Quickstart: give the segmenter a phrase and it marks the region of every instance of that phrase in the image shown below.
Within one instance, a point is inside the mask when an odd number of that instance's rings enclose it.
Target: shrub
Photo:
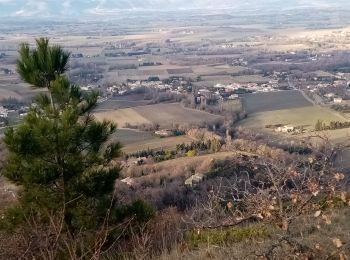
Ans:
[[[195,157],[197,155],[197,151],[195,150],[191,150],[186,153],[187,157]]]
[[[267,227],[262,225],[251,225],[253,226],[238,228],[217,229],[207,230],[200,230],[190,231],[187,235],[186,239],[189,243],[189,247],[196,248],[200,247],[202,245],[215,245],[217,246],[230,244],[240,242],[247,240],[251,240],[268,237],[270,233]]]
[[[145,223],[147,222],[154,217],[155,212],[153,208],[143,201],[138,199],[129,205],[125,205],[120,207],[116,209],[115,216],[118,221],[122,221],[127,218],[132,219],[140,223]]]

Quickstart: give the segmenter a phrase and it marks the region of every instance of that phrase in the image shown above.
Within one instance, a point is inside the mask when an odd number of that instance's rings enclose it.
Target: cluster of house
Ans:
[[[108,42],[108,47],[105,49],[128,49],[132,48],[136,46],[136,42],[127,40],[122,40],[124,41],[116,42]]]
[[[245,84],[239,83],[234,83],[225,85],[223,84],[217,84],[213,87],[218,91],[233,92],[245,90],[243,91],[252,93],[259,92],[270,92],[278,90],[279,85],[278,84],[278,80],[274,79],[270,79],[269,82],[260,84],[258,83],[243,83]]]
[[[245,93],[266,92],[270,92],[278,90],[278,79],[270,78],[269,82],[261,84],[255,83],[249,83],[243,84],[239,83],[223,84],[218,83],[212,87],[206,88],[192,89],[192,87],[187,80],[181,77],[173,77],[165,81],[157,80],[147,80],[143,81],[139,80],[130,80],[125,83],[112,85],[107,88],[107,96],[121,96],[126,95],[144,87],[152,89],[156,89],[161,91],[178,94],[186,94],[193,90],[194,100],[196,104],[201,104],[203,103],[210,104],[210,102],[216,102],[224,100],[234,100],[239,98],[239,94]]]
[[[275,132],[284,133],[296,134],[300,134],[305,132],[305,129],[302,127],[297,127],[290,125],[281,125],[283,126],[279,126],[275,128]]]
[[[158,80],[150,80],[140,81],[142,80],[129,81],[125,83],[117,85],[109,86],[107,89],[107,94],[114,96],[120,96],[125,95],[130,92],[133,92],[138,89],[144,88],[157,89],[161,91],[165,91],[178,94],[186,93],[188,89],[188,81],[187,81],[180,77],[181,78],[172,78],[166,82]]]
[[[327,99],[333,101],[334,104],[341,104],[343,102],[343,98],[341,97],[336,96],[336,94],[331,92],[329,93],[327,93],[323,96]]]
[[[288,125],[283,125],[285,126],[280,126],[275,129],[276,132],[289,133],[290,133],[294,132],[296,128],[294,126]]]
[[[317,97],[320,101],[328,103],[340,104],[344,102],[344,97],[350,96],[350,82],[344,79],[342,80],[336,80],[332,83],[319,83],[315,85],[309,85],[307,86],[307,90]],[[346,87],[345,91],[336,91],[343,88],[344,88],[345,85]],[[319,94],[320,90],[322,90],[323,94]]]
[[[218,101],[223,99],[222,97],[222,93],[219,91],[214,91],[210,89],[200,89],[194,93],[194,100],[196,104],[207,103],[205,104],[210,104],[210,102],[214,102],[215,103]]]
[[[10,113],[14,113],[17,112],[18,114],[18,116],[22,117],[26,115],[29,109],[29,107],[23,106],[20,107],[15,109],[10,109],[3,106],[0,106],[0,127],[4,127],[8,125],[8,118]]]
[[[226,85],[218,83],[211,88],[205,88],[197,90],[195,94],[195,100],[197,104],[202,103],[205,101],[217,100],[234,100],[239,98],[238,94],[245,93],[269,92],[278,90],[278,80],[270,80],[270,82],[265,84],[250,83],[244,84],[237,83],[227,84]]]
[[[83,91],[91,91],[96,90],[102,87],[99,85],[94,85],[90,84],[85,86],[80,86],[80,89]]]
[[[0,106],[0,117],[3,118],[7,118],[8,116],[9,110],[5,108],[2,106]]]
[[[172,130],[165,129],[161,130],[155,131],[155,135],[161,137],[170,137],[174,135],[174,131]]]
[[[107,90],[107,94],[113,96],[121,96],[127,94],[128,90],[128,89],[125,88],[124,85],[119,86],[115,85],[108,87]]]

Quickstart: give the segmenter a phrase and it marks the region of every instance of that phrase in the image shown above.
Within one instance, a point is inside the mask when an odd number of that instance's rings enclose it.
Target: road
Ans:
[[[299,88],[295,87],[295,85],[291,82],[289,76],[288,79],[288,83],[289,87],[300,92],[306,100],[307,100],[315,106],[319,105],[319,103],[317,103],[311,98],[307,95],[306,94],[304,91]]]
[[[320,96],[316,95],[315,96],[316,99],[320,99],[317,101],[316,101],[309,97],[304,91],[299,88],[296,88],[294,84],[291,82],[289,78],[288,79],[288,83],[291,88],[296,90],[300,92],[304,97],[304,98],[310,102],[315,106],[317,106],[321,108],[325,108],[325,106],[322,106],[323,102],[322,98]],[[343,121],[347,121],[348,119],[343,116],[342,114],[335,111],[331,109],[329,110],[332,111],[335,117],[336,117]]]

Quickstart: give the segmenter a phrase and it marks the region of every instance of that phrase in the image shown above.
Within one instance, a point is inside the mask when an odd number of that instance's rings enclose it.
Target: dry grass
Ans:
[[[16,195],[18,190],[18,187],[10,183],[3,178],[5,177],[0,177],[0,211],[13,204],[17,199]]]
[[[130,129],[118,129],[111,139],[112,141],[116,141],[120,142],[123,146],[123,152],[128,153],[132,153],[147,149],[154,150],[158,150],[165,149],[163,150],[175,149],[177,144],[188,143],[192,142],[195,138],[183,135],[184,136],[177,136],[165,138],[161,138],[155,135],[151,132],[147,132]]]
[[[105,120],[109,120],[116,123],[119,127],[125,127],[127,123],[132,124],[130,125],[150,124],[151,122],[144,117],[137,113],[134,108],[128,108],[124,109],[121,109],[113,111],[101,112],[95,113],[95,115],[96,119],[101,121],[105,119]]]
[[[157,259],[168,260],[177,259],[188,260],[192,259],[196,260],[209,259],[219,260],[224,259],[322,259],[347,259],[350,254],[350,225],[348,220],[350,216],[350,207],[340,209],[336,209],[329,211],[331,224],[319,224],[317,219],[313,216],[303,216],[298,219],[293,227],[293,234],[289,240],[295,243],[296,247],[301,246],[301,250],[294,252],[295,248],[286,242],[281,242],[281,237],[283,237],[281,230],[274,228],[270,226],[266,227],[269,232],[269,236],[260,238],[256,238],[248,237],[240,241],[229,243],[214,244],[209,242],[202,244],[198,249],[190,249],[187,247],[179,247],[170,253],[165,253]],[[336,247],[333,240],[338,239],[344,244],[339,248]],[[268,258],[264,257],[272,248],[274,248]],[[216,230],[218,234],[227,230]],[[254,227],[256,225],[251,225],[250,228]],[[309,252],[301,252],[304,250]],[[310,254],[314,255],[311,258]]]
[[[162,149],[166,150],[173,149],[175,148],[177,144],[185,143],[189,143],[194,140],[193,139],[187,136],[180,136],[176,137],[162,138],[157,137],[153,137],[147,140],[145,140],[138,142],[131,143],[124,146],[123,151],[126,153],[130,153],[137,152],[137,151],[150,149],[151,150],[158,150]]]
[[[123,169],[122,174],[124,177],[129,176],[134,177],[136,182],[141,183],[155,178],[159,179],[164,178],[170,180],[179,179],[177,178],[183,179],[187,178],[194,173],[199,173],[204,174],[208,172],[211,168],[213,164],[216,160],[223,160],[232,158],[240,154],[246,154],[241,152],[218,152],[218,153],[199,156],[193,157],[183,157],[158,163],[151,164],[147,164],[142,166],[132,166]]]
[[[210,75],[220,75],[237,73],[242,71],[246,68],[238,66],[232,66],[224,64],[223,65],[211,66],[192,66],[192,69],[195,74],[203,76]]]
[[[269,79],[264,77],[260,75],[245,75],[243,76],[236,76],[232,78],[233,83],[234,82],[241,83],[266,83],[270,80]]]
[[[95,113],[96,118],[99,120],[107,119],[117,123],[119,127],[124,127],[128,123],[132,125],[136,125],[145,124],[155,123],[159,124],[163,128],[170,128],[177,124],[200,124],[206,122],[217,120],[222,118],[221,116],[213,115],[206,112],[185,108],[177,103],[172,104],[162,104],[150,105],[125,109],[121,109],[113,111],[101,112]]]

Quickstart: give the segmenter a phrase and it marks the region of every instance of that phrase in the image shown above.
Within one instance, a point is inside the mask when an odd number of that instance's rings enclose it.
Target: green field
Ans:
[[[245,111],[249,114],[253,114],[258,113],[265,111],[270,111],[292,109],[304,107],[309,107],[314,105],[304,97],[302,93],[296,90],[291,90],[289,91],[280,91],[274,92],[260,93],[248,94],[244,95],[242,99]]]
[[[343,116],[329,109],[316,106],[310,106],[306,107],[279,110],[272,111],[260,112],[248,115],[248,118],[242,121],[240,125],[244,127],[256,129],[261,129],[268,125],[274,125],[278,124],[298,126],[302,126],[306,129],[313,130],[317,120],[321,120],[326,123],[328,123],[331,121],[346,121]]]

